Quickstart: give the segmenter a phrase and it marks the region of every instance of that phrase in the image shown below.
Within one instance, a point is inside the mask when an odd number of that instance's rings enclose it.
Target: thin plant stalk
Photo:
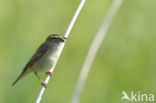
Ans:
[[[86,0],[81,0],[81,1],[72,19],[64,35],[65,39],[66,37],[67,39],[72,29],[72,27],[73,27],[76,20],[80,12],[84,5]],[[42,98],[42,96],[45,90],[45,88],[43,85],[42,87],[35,102],[36,103],[40,103],[40,102]],[[59,58],[64,47],[65,43],[64,42],[61,46],[61,47],[58,52],[59,52],[58,55],[59,53]],[[44,82],[47,84],[50,78],[50,75],[48,74]],[[52,68],[51,67],[50,72],[54,72],[53,71],[55,67],[57,62],[56,62]]]
[[[88,76],[88,74],[91,68],[91,66],[94,60],[98,50],[106,34],[111,22],[112,22],[113,18],[117,12],[123,1],[124,0],[114,0],[114,1],[111,6],[103,21],[103,22],[100,28],[95,36],[95,37],[90,47],[87,55],[81,70],[78,80],[76,85],[75,90],[72,97],[71,102],[72,103],[79,103],[80,99],[81,92],[83,91],[84,85]]]

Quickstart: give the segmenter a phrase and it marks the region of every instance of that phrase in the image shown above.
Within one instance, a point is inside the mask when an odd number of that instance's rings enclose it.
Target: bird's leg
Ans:
[[[47,84],[45,83],[44,82],[39,76],[36,71],[35,73],[34,71],[34,73],[40,81],[42,84],[40,85],[42,85],[46,88],[47,88]]]
[[[49,71],[45,73],[48,75],[48,73],[51,77],[52,73],[52,72]]]

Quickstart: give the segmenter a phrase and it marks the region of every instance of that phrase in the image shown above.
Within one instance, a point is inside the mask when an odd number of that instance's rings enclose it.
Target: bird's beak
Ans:
[[[66,42],[64,41],[68,38],[64,37],[62,38],[60,38],[62,42]]]

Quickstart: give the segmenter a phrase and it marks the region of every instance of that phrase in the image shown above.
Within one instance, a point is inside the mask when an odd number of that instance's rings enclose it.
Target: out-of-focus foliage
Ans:
[[[124,90],[128,92],[132,91],[146,93],[151,93],[156,94],[156,80],[155,82],[156,74],[156,33],[156,0],[125,0],[111,24],[108,32],[99,51],[89,74],[83,93],[82,92],[80,103],[121,103],[122,91]],[[10,87],[12,83],[20,73],[23,68],[36,49],[50,33],[57,33],[63,35],[79,3],[79,0],[0,0],[0,103],[33,103],[35,100],[40,90],[41,86],[39,81],[32,73],[21,80],[13,87]],[[69,103],[82,65],[89,47],[98,29],[112,2],[112,0],[87,0],[85,5],[71,33],[57,65],[54,71],[53,75],[43,96],[41,103]],[[41,74],[41,78],[45,78],[45,74]]]

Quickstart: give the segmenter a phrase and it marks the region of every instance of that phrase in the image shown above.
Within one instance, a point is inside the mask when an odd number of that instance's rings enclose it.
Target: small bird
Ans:
[[[65,40],[66,38],[61,36],[57,34],[53,34],[49,35],[46,39],[40,46],[35,53],[31,58],[24,68],[23,70],[17,79],[13,82],[12,86],[16,84],[18,80],[22,79],[25,76],[29,73],[31,72],[35,72],[34,73],[39,79],[42,83],[42,86],[43,84],[46,88],[46,83],[44,83],[42,79],[39,77],[38,73],[45,72],[45,73],[50,75],[52,74],[49,70],[56,62],[58,58],[58,51],[60,48],[62,43],[66,41]]]

